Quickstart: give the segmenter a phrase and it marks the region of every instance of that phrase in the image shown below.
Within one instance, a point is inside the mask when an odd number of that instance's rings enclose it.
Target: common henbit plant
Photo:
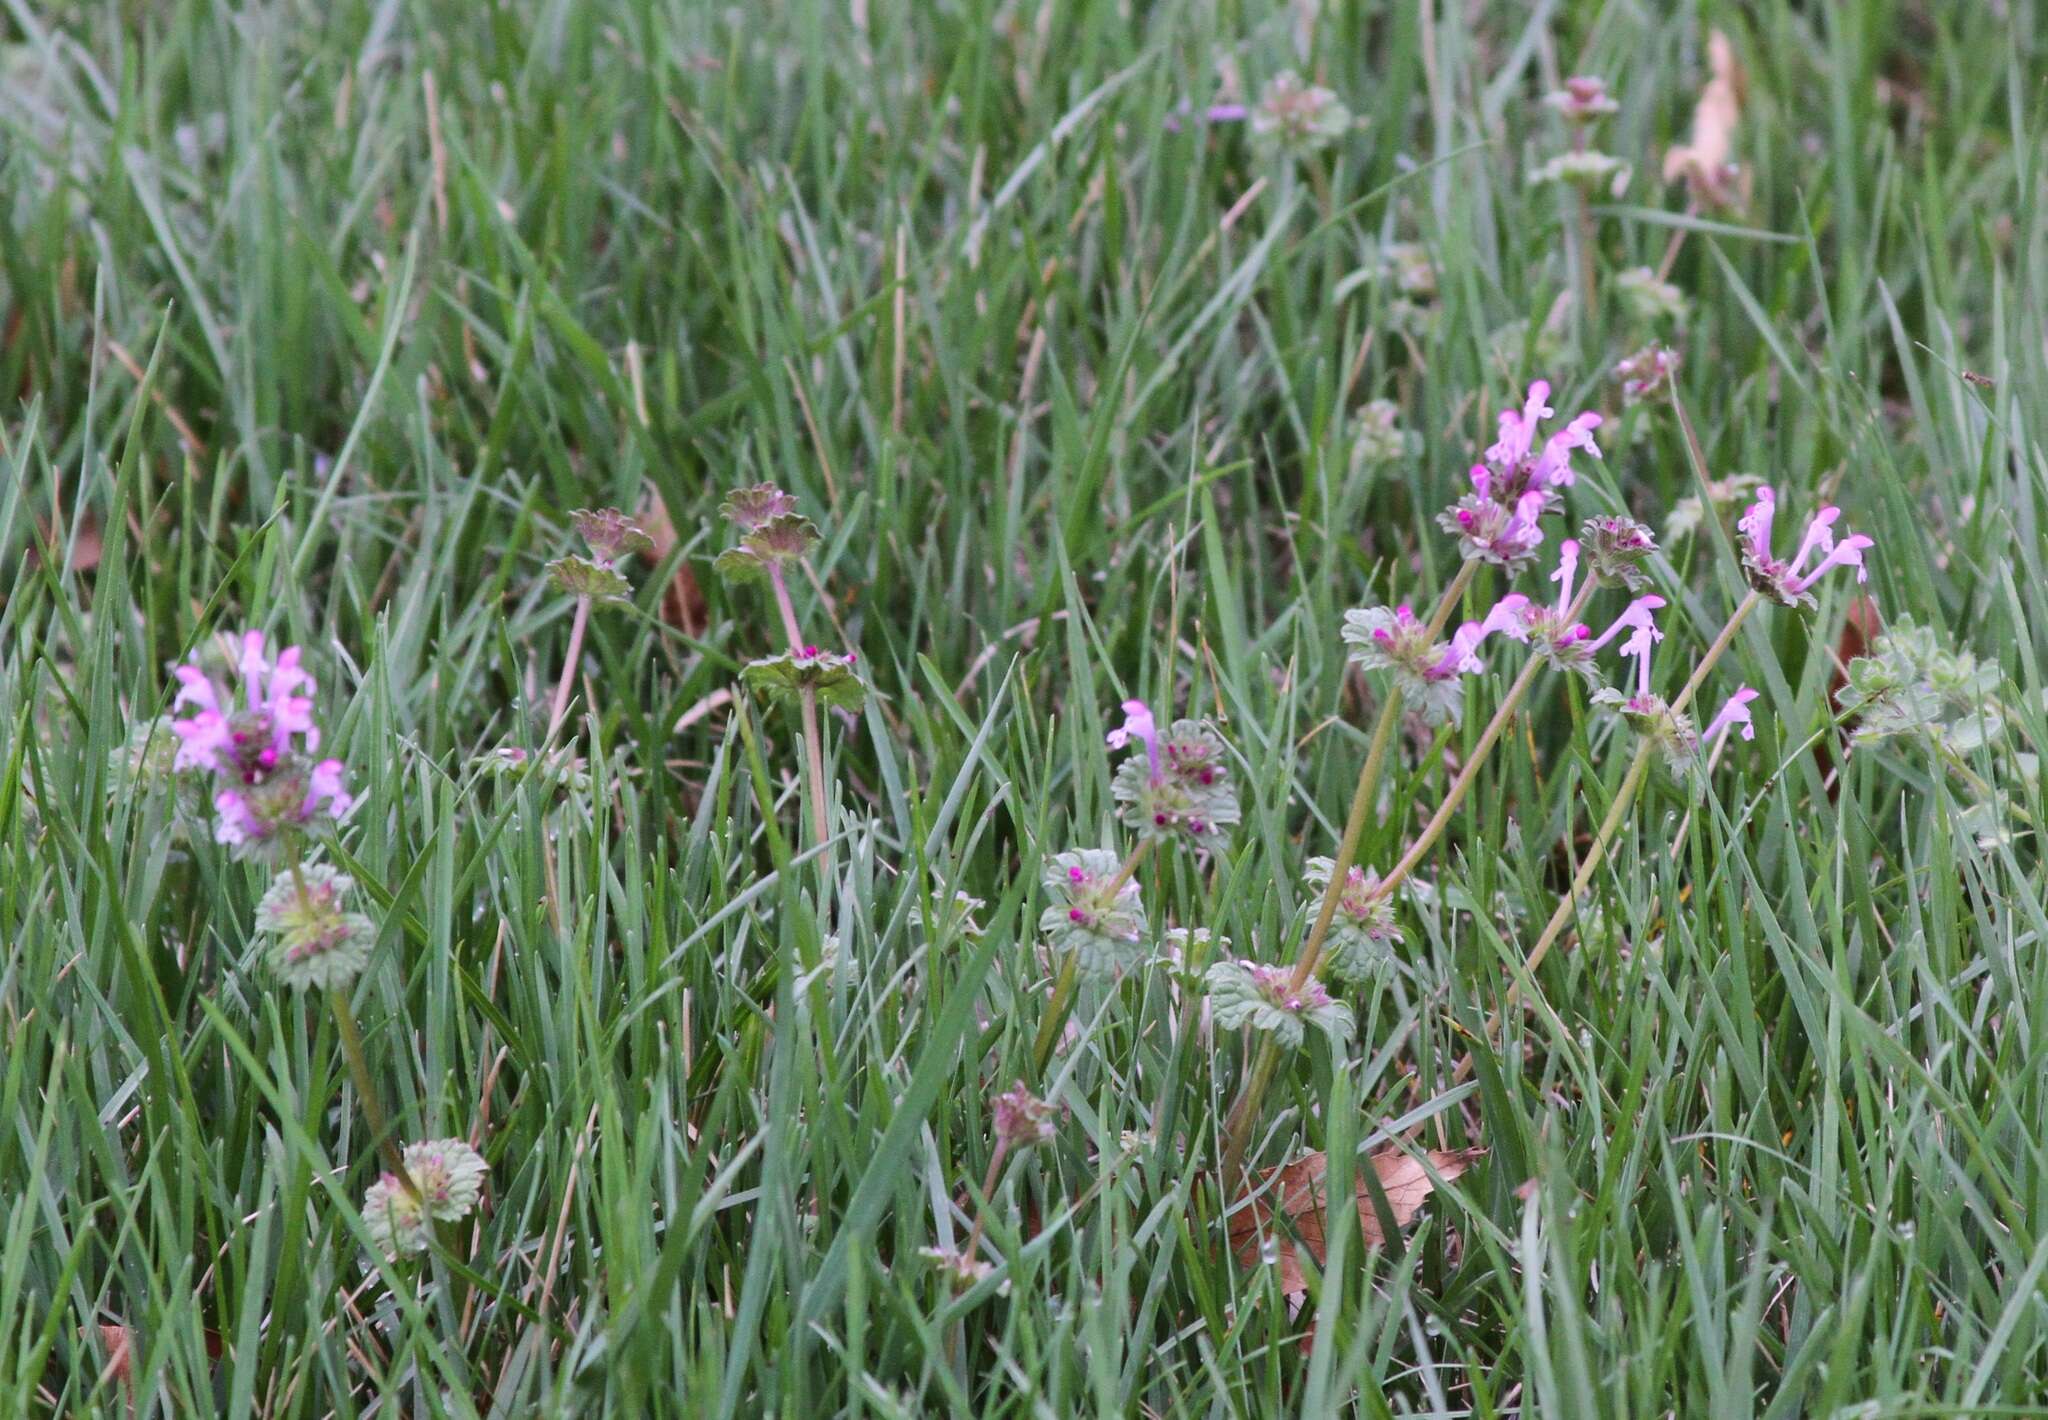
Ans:
[[[630,604],[632,587],[618,566],[626,557],[651,551],[654,543],[645,531],[617,509],[603,508],[594,510],[578,509],[571,514],[573,525],[591,553],[589,558],[569,553],[547,564],[546,571],[551,582],[560,590],[576,598],[569,640],[543,740],[552,741],[564,720],[579,665],[583,639],[593,607]]]
[[[356,907],[353,877],[307,855],[318,831],[331,828],[356,805],[342,787],[345,771],[339,758],[315,759],[322,737],[314,712],[315,684],[296,645],[269,658],[263,633],[250,629],[234,640],[233,683],[219,685],[198,661],[178,666],[176,706],[193,712],[170,725],[180,744],[171,768],[207,776],[214,782],[215,838],[242,856],[283,863],[256,907],[255,926],[272,938],[268,958],[272,970],[290,989],[324,991],[361,1108],[389,1168],[364,1201],[365,1220],[380,1248],[394,1255],[422,1249],[427,1219],[457,1220],[473,1206],[486,1169],[467,1144],[414,1145],[401,1152],[384,1112],[348,991],[368,962],[377,931]]]

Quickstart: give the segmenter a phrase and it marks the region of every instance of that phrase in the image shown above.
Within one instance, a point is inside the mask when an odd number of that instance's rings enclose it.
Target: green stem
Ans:
[[[1035,1076],[1042,1077],[1048,1066],[1074,991],[1078,970],[1078,953],[1069,952],[1062,961],[1046,1011],[1036,1035],[1033,1054]]]
[[[1224,1148],[1219,1172],[1226,1205],[1241,1192],[1243,1160],[1248,1147],[1251,1128],[1279,1062],[1280,1048],[1271,1035],[1263,1035],[1250,1075],[1226,1119]]]
[[[416,1192],[394,1135],[390,1130],[368,1067],[362,1036],[346,994],[340,987],[328,989],[328,1001],[338,1027],[344,1055],[366,1119],[389,1169],[409,1192]]]
[[[1638,747],[1628,771],[1596,833],[1591,847],[1521,968],[1523,979],[1531,977],[1576,911],[1576,905],[1597,870],[1647,776],[1655,747],[1646,739]],[[1741,625],[1760,603],[1760,595],[1752,590],[1738,606],[1671,705],[1673,712],[1682,711],[1704,682],[1707,675],[1728,648]],[[1520,981],[1511,984],[1499,1011],[1495,1011],[1491,1025],[1497,1030],[1502,1012],[1519,998]]]

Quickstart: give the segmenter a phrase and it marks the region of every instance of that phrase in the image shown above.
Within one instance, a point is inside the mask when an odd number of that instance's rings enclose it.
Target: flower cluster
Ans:
[[[1594,124],[1618,112],[1619,104],[1609,93],[1604,79],[1598,76],[1579,75],[1567,78],[1560,89],[1545,96],[1544,103],[1576,127]]]
[[[1355,865],[1347,871],[1324,944],[1330,975],[1351,984],[1366,984],[1387,978],[1395,965],[1392,948],[1402,942],[1391,897],[1380,890],[1379,875]],[[1303,870],[1306,884],[1317,896],[1327,891],[1335,864],[1331,858],[1310,857]]]
[[[371,1237],[378,1249],[393,1260],[426,1249],[433,1222],[457,1222],[470,1215],[479,1201],[489,1169],[479,1153],[462,1139],[444,1139],[411,1144],[403,1151],[404,1177],[385,1172],[366,1192],[362,1212]]]
[[[1196,849],[1213,851],[1223,845],[1227,830],[1239,821],[1240,809],[1228,768],[1227,751],[1220,737],[1201,721],[1177,720],[1163,734],[1143,701],[1124,701],[1125,722],[1106,737],[1111,749],[1141,744],[1145,753],[1127,758],[1113,778],[1111,789],[1123,821],[1139,838],[1155,842],[1184,841]]]
[[[1620,380],[1624,403],[1631,404],[1667,400],[1670,396],[1681,358],[1675,351],[1661,344],[1651,344],[1618,362],[1613,373]]]
[[[1056,854],[1048,863],[1042,883],[1051,901],[1041,914],[1040,928],[1055,951],[1072,953],[1080,970],[1095,975],[1109,975],[1134,965],[1141,955],[1147,924],[1138,885],[1124,874],[1117,856],[1107,849],[1084,849]]]
[[[1055,1137],[1059,1111],[1054,1105],[1035,1096],[1020,1079],[1013,1088],[996,1096],[992,1107],[994,1130],[999,1146],[1007,1150],[1025,1148],[1050,1143]]]
[[[1349,466],[1354,476],[1369,469],[1394,462],[1408,455],[1415,446],[1412,436],[1400,426],[1400,407],[1391,399],[1375,399],[1360,409],[1352,418]]]
[[[1771,546],[1776,499],[1774,491],[1768,484],[1757,488],[1757,499],[1738,521],[1744,570],[1751,588],[1780,605],[1813,607],[1816,603],[1809,590],[1820,577],[1836,566],[1854,567],[1859,583],[1867,578],[1862,554],[1875,544],[1868,536],[1852,535],[1836,540],[1833,529],[1841,510],[1833,505],[1822,507],[1811,519],[1794,557],[1788,562],[1774,558]],[[1822,556],[1809,571],[1805,565],[1816,552]]]
[[[214,777],[215,840],[249,856],[266,853],[286,834],[345,817],[354,802],[342,787],[344,767],[338,758],[316,759],[321,736],[312,714],[314,682],[302,666],[300,648],[291,646],[270,661],[262,632],[248,631],[238,638],[235,671],[239,687],[223,689],[196,663],[178,666],[174,673],[180,685],[173,706],[192,708],[194,714],[171,725],[180,742],[173,762],[176,770],[199,770]]]
[[[1688,300],[1678,286],[1661,278],[1648,266],[1639,266],[1624,270],[1616,276],[1614,285],[1628,311],[1636,320],[1649,324],[1667,321],[1676,324],[1683,324],[1688,314]]]
[[[1223,1030],[1247,1026],[1270,1034],[1282,1045],[1297,1049],[1303,1042],[1307,1025],[1323,1031],[1335,1045],[1350,1039],[1355,1023],[1350,1007],[1332,997],[1322,983],[1311,975],[1295,986],[1292,968],[1240,959],[1220,961],[1210,966],[1206,974],[1214,1024]]]
[[[1593,703],[1615,711],[1641,737],[1650,743],[1664,758],[1674,772],[1683,772],[1691,768],[1701,740],[1690,718],[1651,689],[1651,651],[1664,637],[1646,611],[1631,622],[1631,634],[1620,646],[1621,655],[1637,660],[1636,689],[1632,695],[1613,688],[1602,688],[1592,696]]]
[[[1531,383],[1523,407],[1501,412],[1498,440],[1485,451],[1484,461],[1469,470],[1472,491],[1438,516],[1439,525],[1457,539],[1462,557],[1518,571],[1532,560],[1544,537],[1538,520],[1561,502],[1560,490],[1576,481],[1570,458],[1580,450],[1597,460],[1602,455],[1592,433],[1603,421],[1597,412],[1583,411],[1537,446],[1540,422],[1556,413],[1547,403],[1552,389],[1546,380]]]
[[[573,510],[570,518],[592,556],[566,555],[547,564],[545,571],[558,590],[600,605],[629,603],[632,587],[616,565],[625,557],[653,550],[651,537],[622,512],[613,508]]]
[[[1304,156],[1328,146],[1352,127],[1352,114],[1330,89],[1305,82],[1296,72],[1290,70],[1277,73],[1265,86],[1248,119],[1254,139],[1265,149],[1293,156]]]
[[[1598,677],[1593,655],[1624,630],[1656,636],[1651,613],[1665,605],[1663,598],[1649,594],[1633,600],[1606,630],[1595,638],[1587,625],[1572,618],[1575,579],[1580,559],[1580,543],[1568,539],[1561,545],[1559,566],[1550,578],[1561,586],[1555,605],[1543,605],[1517,593],[1501,598],[1482,625],[1490,632],[1495,631],[1527,646],[1555,670],[1578,674],[1590,680]]]
[[[736,580],[766,576],[771,571],[778,573],[810,552],[821,541],[817,526],[796,511],[796,498],[772,484],[764,483],[734,490],[721,505],[720,513],[741,532],[740,544],[720,554],[713,566],[721,575]]]
[[[1385,671],[1427,723],[1440,724],[1458,715],[1463,703],[1463,677],[1485,668],[1476,653],[1485,636],[1495,628],[1478,621],[1462,624],[1448,642],[1433,642],[1426,627],[1406,604],[1395,608],[1375,607],[1346,611],[1341,636],[1352,647],[1349,660],[1369,671]]]
[[[1642,591],[1650,582],[1641,564],[1657,550],[1654,536],[1646,526],[1624,515],[1599,515],[1584,521],[1580,536],[1588,567],[1599,586],[1623,588],[1633,593]]]
[[[274,937],[268,955],[273,972],[292,989],[328,989],[346,985],[365,969],[376,933],[368,918],[347,906],[354,880],[326,864],[314,863],[275,878],[258,905],[254,924]]]

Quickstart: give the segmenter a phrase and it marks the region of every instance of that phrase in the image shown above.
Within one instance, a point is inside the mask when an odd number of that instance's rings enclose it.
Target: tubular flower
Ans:
[[[1079,969],[1094,975],[1108,975],[1135,964],[1140,956],[1147,925],[1138,884],[1127,878],[1118,883],[1121,864],[1115,853],[1105,849],[1083,849],[1055,855],[1047,864],[1043,884],[1051,901],[1041,914],[1040,926],[1055,950],[1075,953]]]
[[[1329,972],[1338,980],[1353,984],[1366,984],[1389,976],[1395,963],[1392,948],[1402,941],[1391,898],[1380,891],[1378,875],[1355,865],[1348,870],[1325,941]],[[1319,894],[1327,889],[1334,863],[1329,857],[1313,857],[1305,863],[1304,878],[1312,892]]]
[[[1332,998],[1321,982],[1312,976],[1296,988],[1292,983],[1292,967],[1228,959],[1211,965],[1205,974],[1215,1026],[1223,1030],[1247,1026],[1272,1034],[1281,1044],[1298,1049],[1309,1025],[1324,1031],[1336,1045],[1350,1039],[1355,1023],[1349,1006]]]
[[[1058,1111],[1054,1105],[1035,1096],[1020,1080],[1012,1089],[995,1096],[992,1109],[995,1135],[999,1143],[1009,1149],[1027,1148],[1051,1142],[1056,1134]]]
[[[1219,736],[1201,721],[1178,720],[1162,735],[1152,714],[1141,700],[1124,701],[1125,722],[1105,738],[1112,749],[1142,743],[1144,756],[1133,755],[1120,766],[1111,783],[1122,821],[1138,836],[1154,841],[1184,839],[1199,850],[1221,847],[1228,829],[1240,820],[1240,808],[1229,777],[1225,745]]]
[[[1583,411],[1538,446],[1539,424],[1556,413],[1547,403],[1552,388],[1546,380],[1532,381],[1521,409],[1502,411],[1497,441],[1486,449],[1483,463],[1473,466],[1469,475],[1473,491],[1439,515],[1438,524],[1459,540],[1461,555],[1517,570],[1531,560],[1543,537],[1535,521],[1559,505],[1559,491],[1576,480],[1570,457],[1581,450],[1597,460],[1601,455],[1592,433],[1602,422],[1598,412]]]
[[[1741,736],[1745,741],[1754,740],[1756,731],[1748,704],[1759,697],[1759,692],[1747,686],[1740,686],[1726,701],[1701,733],[1702,742],[1711,753],[1730,732],[1739,728]]]
[[[1631,604],[1599,642],[1627,628],[1631,633],[1621,646],[1621,655],[1637,660],[1637,683],[1633,695],[1608,687],[1595,692],[1592,701],[1619,714],[1638,735],[1653,743],[1675,772],[1690,768],[1701,741],[1691,720],[1650,689],[1650,661],[1653,645],[1664,638],[1650,613],[1664,604],[1660,598],[1644,597]]]
[[[273,662],[266,656],[264,634],[250,630],[237,639],[237,690],[224,690],[197,664],[180,665],[173,672],[180,685],[173,708],[190,707],[194,713],[170,726],[180,742],[173,763],[177,770],[199,770],[215,777],[215,840],[248,854],[264,850],[281,834],[323,818],[339,820],[354,803],[342,786],[344,767],[339,759],[314,760],[321,738],[312,715],[313,678],[302,668],[300,648],[288,647]]]
[[[1481,642],[1494,628],[1482,622],[1466,622],[1446,644],[1430,641],[1425,624],[1415,618],[1410,607],[1403,605],[1391,610],[1382,606],[1347,611],[1342,636],[1353,648],[1349,659],[1367,670],[1385,670],[1429,724],[1439,724],[1455,716],[1462,707],[1462,677],[1484,669],[1476,653]]]
[[[1815,606],[1809,588],[1833,566],[1855,567],[1859,584],[1868,578],[1863,562],[1863,553],[1874,545],[1874,539],[1854,534],[1837,541],[1833,530],[1841,509],[1832,505],[1821,508],[1810,521],[1795,556],[1788,563],[1774,558],[1771,547],[1775,505],[1774,490],[1768,484],[1757,488],[1757,499],[1738,521],[1744,570],[1752,588],[1782,606]],[[1822,559],[1807,571],[1805,563],[1818,551]]]

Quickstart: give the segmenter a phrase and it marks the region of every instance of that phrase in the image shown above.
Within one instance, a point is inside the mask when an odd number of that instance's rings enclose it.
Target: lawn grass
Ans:
[[[2048,1416],[2048,879],[2038,849],[2048,454],[2027,419],[2048,405],[2043,14],[2035,3],[1188,3],[275,2],[0,4],[0,1414]],[[1459,561],[1434,519],[1532,377],[1608,417],[1569,519],[1626,509],[1656,528],[1668,695],[1745,595],[1727,514],[1672,538],[1665,517],[1706,478],[1762,475],[1795,525],[1828,500],[1876,543],[1865,593],[1996,669],[2004,733],[1960,752],[1909,734],[1846,750],[1833,695],[1854,584],[1745,621],[1700,699],[1755,686],[1756,740],[1731,742],[1702,790],[1655,772],[1526,1003],[1504,1000],[1629,766],[1633,741],[1567,677],[1541,676],[1401,906],[1402,968],[1350,1000],[1358,1034],[1286,1055],[1250,1136],[1255,1167],[1326,1151],[1337,1187],[1387,1148],[1487,1151],[1384,1241],[1336,1209],[1325,1259],[1289,1297],[1285,1267],[1231,1254],[1216,1168],[1257,1039],[1204,1026],[1199,982],[1164,964],[1079,988],[1072,1032],[1041,1073],[1043,863],[1077,846],[1126,851],[1103,740],[1126,696],[1212,721],[1232,744],[1243,820],[1212,860],[1160,851],[1136,870],[1151,929],[1204,927],[1245,957],[1288,961],[1316,906],[1302,864],[1335,848],[1384,687],[1346,669],[1345,609],[1435,598]],[[379,1161],[330,1013],[276,981],[253,918],[273,871],[211,841],[195,789],[123,767],[132,731],[171,711],[172,668],[246,625],[306,649],[326,738],[361,802],[326,855],[355,875],[377,942],[352,995],[371,1071],[403,1139],[468,1137],[491,1166],[485,1207],[421,1257],[379,1267],[360,1210]],[[727,493],[766,480],[791,491],[824,536],[792,587],[804,637],[858,654],[866,704],[823,717],[831,834],[819,845],[797,711],[740,691],[742,666],[785,642],[769,596],[714,575]],[[1359,861],[1391,865],[1468,758],[1525,654],[1496,641],[1446,732],[1403,725]],[[575,610],[543,568],[578,547],[569,512],[607,504],[656,525],[629,604],[592,614],[554,759],[545,738]],[[1745,67],[1742,211],[1694,213],[1656,170],[1687,129],[1719,28]],[[1566,139],[1542,95],[1573,72],[1604,73],[1620,105],[1600,141],[1637,173],[1590,204],[1596,303],[1574,302],[1584,231],[1568,191],[1526,180]],[[1292,67],[1368,120],[1300,162],[1199,111]],[[996,1094],[1021,1079],[1063,1108],[1053,1143],[1008,1157],[985,1209]],[[1675,400],[1624,405],[1612,367],[1658,333],[1682,353]],[[1666,259],[1684,323],[1631,315],[1619,274]],[[1389,461],[1353,458],[1353,413],[1390,399],[1411,442]],[[958,1292],[922,1251],[961,1248],[981,1213],[992,1276]],[[1436,283],[1420,298],[1381,273],[1388,244],[1419,243]],[[982,900],[975,936],[942,911],[956,891]],[[1485,571],[1463,602],[1477,616],[1510,584]]]

